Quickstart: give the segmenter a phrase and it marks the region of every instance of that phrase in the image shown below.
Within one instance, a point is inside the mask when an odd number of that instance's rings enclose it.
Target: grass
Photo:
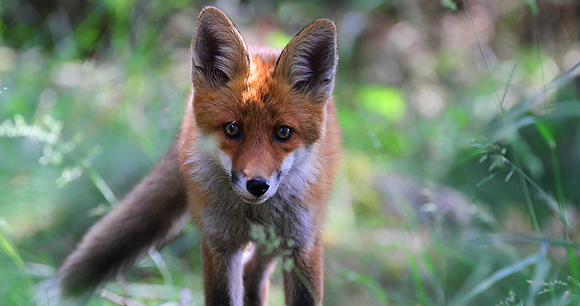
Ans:
[[[344,140],[344,167],[338,179],[325,235],[326,268],[325,305],[577,305],[580,301],[580,276],[577,239],[580,161],[578,89],[574,83],[580,64],[556,74],[550,67],[563,67],[564,53],[574,54],[574,41],[555,35],[553,44],[543,38],[543,14],[534,1],[509,1],[499,9],[485,1],[477,5],[447,1],[431,14],[427,2],[414,8],[391,4],[363,5],[362,11],[329,9],[292,15],[311,20],[322,14],[335,20],[343,31],[360,28],[360,32],[341,32],[341,63],[335,93]],[[189,24],[199,7],[175,1],[158,14],[152,9],[160,3],[155,1],[140,11],[112,4],[111,41],[97,35],[92,24],[104,12],[95,10],[62,44],[51,50],[34,44],[0,47],[0,73],[0,224],[0,299],[10,305],[29,305],[38,282],[52,274],[89,226],[108,211],[160,158],[177,130],[189,86]],[[187,227],[183,235],[160,252],[153,250],[125,275],[126,281],[108,283],[106,298],[94,297],[90,305],[115,305],[114,300],[123,295],[146,305],[171,305],[190,299],[192,305],[202,305],[202,286],[198,242],[194,226]],[[268,35],[259,25],[289,10],[301,10],[298,4],[277,4],[250,19],[238,11],[230,13],[244,36],[280,42],[304,22],[287,19]],[[272,280],[271,305],[283,305],[280,269],[290,266],[280,262]],[[523,40],[513,12],[523,13],[530,21],[531,43]],[[485,18],[494,26],[494,37],[480,27]]]

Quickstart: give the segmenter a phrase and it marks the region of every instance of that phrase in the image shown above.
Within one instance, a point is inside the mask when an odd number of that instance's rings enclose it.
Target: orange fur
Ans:
[[[222,50],[233,50],[242,56],[226,55],[231,61],[203,67],[204,71],[218,69],[220,64],[237,73],[226,73],[221,83],[212,77],[219,72],[193,76],[194,89],[181,130],[179,159],[186,182],[193,217],[201,233],[206,301],[208,305],[228,304],[243,305],[239,297],[245,293],[245,305],[264,305],[267,294],[268,268],[274,257],[284,251],[279,248],[272,254],[265,254],[261,245],[243,269],[239,264],[241,251],[249,242],[257,243],[249,233],[253,224],[274,228],[276,235],[293,242],[294,246],[287,250],[295,268],[285,272],[286,301],[288,305],[313,305],[321,303],[323,291],[323,263],[321,231],[328,201],[340,154],[340,142],[339,131],[331,95],[336,63],[336,31],[331,21],[319,20],[310,25],[293,39],[283,51],[261,48],[237,48],[245,45],[236,30],[226,39],[232,41],[233,47],[199,49],[200,57],[211,58],[225,57]],[[272,194],[265,193],[265,199],[252,199],[237,183],[237,176],[243,177],[242,182],[255,178],[263,178],[279,190]],[[289,127],[293,132],[287,141],[278,141],[274,135],[279,127]],[[241,131],[239,137],[227,136],[222,129],[229,123],[235,123]],[[207,178],[207,172],[221,172],[214,178]],[[206,23],[203,12],[197,25]],[[217,40],[222,38],[205,37],[206,33],[201,33],[204,39]],[[195,63],[195,54],[193,67],[202,67],[204,63]],[[225,15],[216,14],[212,17],[227,19]],[[277,177],[281,177],[280,182],[271,183]],[[199,44],[194,36],[194,47]],[[223,33],[232,33],[228,27]],[[231,185],[222,183],[231,180]],[[219,32],[219,27],[211,31]]]
[[[58,279],[64,293],[73,296],[81,295],[120,272],[134,261],[137,255],[152,246],[160,246],[174,231],[170,225],[177,223],[185,213],[186,199],[194,222],[200,234],[205,298],[205,305],[266,305],[269,279],[276,258],[280,256],[292,262],[292,268],[284,272],[285,296],[287,305],[320,305],[323,297],[323,260],[322,229],[333,181],[340,158],[340,136],[332,95],[337,60],[336,29],[331,21],[323,19],[315,21],[293,38],[285,49],[248,48],[230,19],[217,8],[207,7],[200,14],[192,43],[192,78],[193,90],[187,102],[186,112],[176,144],[160,164],[120,205],[89,231],[76,251],[66,259],[59,272]],[[263,228],[268,238],[278,238],[281,243],[270,246],[252,234],[256,226]],[[244,257],[243,251],[249,249],[251,255]],[[130,251],[123,251],[126,244]]]

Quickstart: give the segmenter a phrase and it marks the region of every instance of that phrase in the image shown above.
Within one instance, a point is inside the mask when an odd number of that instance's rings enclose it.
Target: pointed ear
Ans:
[[[293,88],[301,93],[326,100],[332,93],[336,68],[338,59],[337,50],[337,31],[333,22],[327,19],[318,19],[306,27],[298,34],[293,38],[283,50],[276,65],[275,76],[287,80]]]
[[[243,73],[249,69],[249,54],[245,44],[239,32],[227,15],[217,8],[213,7],[207,7],[202,10],[199,16],[192,42],[192,65],[191,76],[194,84],[207,84],[211,86],[219,86],[225,84],[230,80]]]

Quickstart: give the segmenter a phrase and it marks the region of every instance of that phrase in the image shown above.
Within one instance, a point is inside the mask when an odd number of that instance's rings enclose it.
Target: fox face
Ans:
[[[274,195],[285,181],[292,180],[308,181],[317,170],[310,165],[312,157],[310,152],[325,132],[323,127],[326,119],[326,104],[331,97],[337,60],[336,29],[330,20],[318,20],[306,27],[281,51],[247,48],[239,32],[227,16],[214,11],[207,11],[200,15],[192,44],[192,79],[194,90],[192,105],[195,124],[199,134],[196,146],[223,169],[236,195],[247,203],[256,204],[262,203]]]
[[[196,112],[196,121],[200,127],[208,131],[203,134],[212,140],[221,166],[229,176],[232,188],[241,199],[249,203],[258,204],[275,194],[280,183],[292,169],[296,169],[299,164],[308,162],[308,149],[320,135],[320,131],[312,128],[324,120],[322,111],[310,112],[306,109],[292,109],[284,106],[279,100],[272,96],[252,93],[245,95],[240,95],[237,101],[226,108],[207,112],[202,111]],[[206,101],[201,103],[211,103],[215,101]]]

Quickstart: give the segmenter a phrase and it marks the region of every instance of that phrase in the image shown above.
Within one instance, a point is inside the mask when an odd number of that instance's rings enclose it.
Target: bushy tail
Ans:
[[[187,219],[187,200],[184,180],[181,175],[177,158],[177,143],[172,148],[153,170],[108,214],[95,224],[84,236],[74,252],[67,257],[58,271],[57,278],[61,295],[66,298],[84,298],[105,282],[133,264],[137,257],[147,251],[151,246],[160,247],[179,232]]]

